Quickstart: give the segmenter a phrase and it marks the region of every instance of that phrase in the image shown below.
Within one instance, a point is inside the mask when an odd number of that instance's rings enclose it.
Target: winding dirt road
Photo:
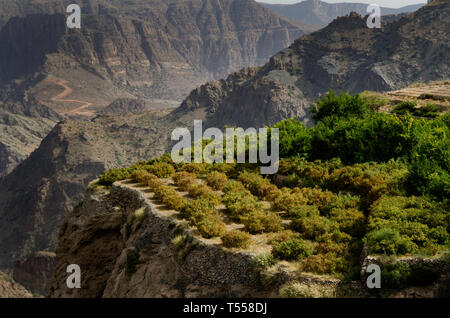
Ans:
[[[45,80],[45,81],[60,86],[64,88],[63,92],[51,98],[50,100],[57,103],[75,103],[82,104],[81,106],[77,108],[64,113],[65,114],[74,115],[76,114],[87,113],[83,111],[89,107],[93,105],[92,103],[85,101],[69,99],[64,99],[68,96],[73,92],[72,88],[68,86],[67,81],[61,80],[54,78],[50,77],[46,79]]]

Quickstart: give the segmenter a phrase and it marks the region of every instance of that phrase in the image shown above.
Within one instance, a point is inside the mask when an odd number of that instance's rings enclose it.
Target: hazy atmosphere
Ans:
[[[381,6],[393,8],[399,8],[399,7],[411,5],[421,3],[426,3],[426,1],[410,0],[353,0],[349,1],[343,0],[328,0],[323,2],[334,3],[341,3],[345,2],[350,3],[359,3],[378,4]],[[266,0],[257,2],[261,2],[277,4],[289,4],[301,2],[300,0]]]

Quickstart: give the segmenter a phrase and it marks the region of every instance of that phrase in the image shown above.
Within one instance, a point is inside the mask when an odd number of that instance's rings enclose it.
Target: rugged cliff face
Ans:
[[[0,268],[12,268],[14,261],[25,257],[37,251],[53,251],[56,246],[59,228],[65,216],[83,198],[87,184],[105,169],[131,164],[144,158],[150,158],[161,154],[166,150],[170,129],[161,118],[169,111],[155,111],[136,115],[118,116],[103,116],[89,122],[65,121],[57,125],[43,141],[37,150],[35,151],[11,173],[1,179],[0,188]]]
[[[5,102],[0,101],[0,176],[6,175],[10,172],[33,151],[38,147],[42,139],[50,132],[53,127],[61,118],[58,114],[40,103],[34,98],[23,97],[20,101],[6,99]]]
[[[14,266],[13,279],[17,282],[25,287],[29,290],[40,295],[46,295],[48,291],[48,282],[56,266],[56,254],[49,252],[39,252],[24,260],[15,262]]]
[[[291,46],[272,57],[267,64],[259,68],[245,69],[230,76],[225,80],[211,82],[193,91],[183,103],[180,110],[204,108],[213,113],[209,118],[210,122],[216,125],[241,125],[258,123],[261,116],[268,118],[268,123],[274,123],[282,117],[297,116],[307,123],[309,119],[308,110],[313,101],[330,89],[348,91],[354,94],[365,90],[378,91],[388,91],[405,87],[415,82],[424,82],[447,79],[450,74],[450,61],[449,39],[444,30],[449,27],[450,6],[448,2],[435,1],[416,12],[382,29],[369,29],[361,16],[355,13],[337,19],[324,29],[302,37]]]
[[[261,6],[252,0],[218,0],[148,1],[134,0],[127,6],[115,1],[108,5],[96,0],[89,4],[80,0],[84,20],[80,30],[68,30],[65,25],[65,6],[44,6],[40,9],[43,13],[11,18],[0,32],[0,45],[4,48],[0,54],[0,81],[6,81],[38,71],[50,71],[69,81],[69,75],[81,69],[86,69],[103,79],[142,97],[175,100],[181,100],[195,86],[210,79],[222,77],[243,67],[262,64],[272,55],[290,44],[307,30]],[[30,12],[36,11],[31,7]]]

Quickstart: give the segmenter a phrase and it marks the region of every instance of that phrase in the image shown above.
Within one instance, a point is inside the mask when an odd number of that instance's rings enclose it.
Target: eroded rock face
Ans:
[[[46,71],[61,75],[73,73],[81,67],[100,77],[96,81],[109,80],[111,85],[127,89],[137,96],[181,101],[193,87],[212,79],[218,79],[243,67],[263,64],[274,54],[288,45],[309,30],[263,7],[252,0],[215,0],[155,1],[133,0],[126,3],[106,1],[80,1],[71,1],[82,5],[83,27],[79,30],[67,30],[65,22],[65,6],[60,0],[42,4],[29,3],[19,6],[21,10],[12,8],[10,14],[19,15],[8,20],[0,32],[0,46],[4,48],[0,53],[0,83],[34,72]],[[0,23],[2,11],[0,7]]]
[[[14,264],[13,279],[28,289],[41,295],[46,295],[48,291],[48,282],[56,266],[56,254],[49,252],[39,252],[22,261],[18,261]]]

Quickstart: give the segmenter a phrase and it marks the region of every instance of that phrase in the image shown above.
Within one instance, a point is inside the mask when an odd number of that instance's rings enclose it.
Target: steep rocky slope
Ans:
[[[33,97],[24,96],[17,100],[6,98],[4,102],[0,101],[0,176],[4,175],[10,172],[34,150],[38,147],[41,141],[61,118],[58,114],[40,103]]]
[[[330,23],[330,22],[338,17],[347,15],[351,12],[356,12],[363,16],[367,15],[367,10],[368,4],[358,3],[329,3],[318,0],[307,0],[292,4],[273,4],[261,3],[266,7],[276,12],[292,19],[301,21],[305,23],[324,26]],[[381,15],[394,15],[402,13],[410,13],[415,11],[422,7],[425,4],[416,4],[403,7],[397,9],[381,7]]]
[[[450,27],[450,3],[443,1],[435,1],[412,14],[380,30],[367,28],[363,17],[355,13],[337,19],[324,29],[302,37],[291,46],[277,54],[263,67],[242,70],[229,76],[226,80],[213,81],[194,90],[179,108],[180,112],[190,109],[203,108],[207,109],[212,113],[208,118],[210,125],[257,125],[261,116],[268,118],[268,124],[275,123],[283,117],[296,116],[309,123],[308,109],[313,101],[330,89],[347,91],[354,93],[366,90],[379,91],[386,91],[398,89],[416,82],[424,82],[447,79],[450,74],[450,54],[449,47],[450,41],[445,31]]]
[[[13,278],[15,281],[34,293],[44,296],[48,294],[48,282],[56,266],[57,261],[55,253],[47,252],[38,252],[22,261],[17,261],[14,265]]]
[[[34,296],[22,286],[6,274],[0,271],[0,298],[30,298]]]
[[[77,1],[82,5],[83,25],[81,29],[67,30],[65,23],[65,6],[43,6],[40,14],[11,18],[0,31],[0,45],[3,49],[0,54],[0,81],[6,81],[35,72],[50,72],[69,82],[74,73],[89,70],[92,78],[82,79],[97,87],[102,80],[140,97],[180,100],[195,86],[210,79],[222,77],[245,66],[262,64],[272,55],[290,44],[307,30],[261,6],[252,0],[214,0],[152,1],[134,0],[125,6],[116,0],[109,4],[105,1]],[[47,15],[47,10],[57,13]]]
[[[0,180],[0,268],[11,268],[15,260],[21,259],[37,251],[54,250],[56,245],[59,226],[67,213],[83,198],[83,194],[89,182],[105,169],[119,166],[162,154],[166,149],[168,129],[159,119],[166,114],[162,111],[149,112],[134,116],[101,116],[92,121],[85,122],[66,120],[57,125],[42,142],[38,149],[34,152],[12,172]]]

